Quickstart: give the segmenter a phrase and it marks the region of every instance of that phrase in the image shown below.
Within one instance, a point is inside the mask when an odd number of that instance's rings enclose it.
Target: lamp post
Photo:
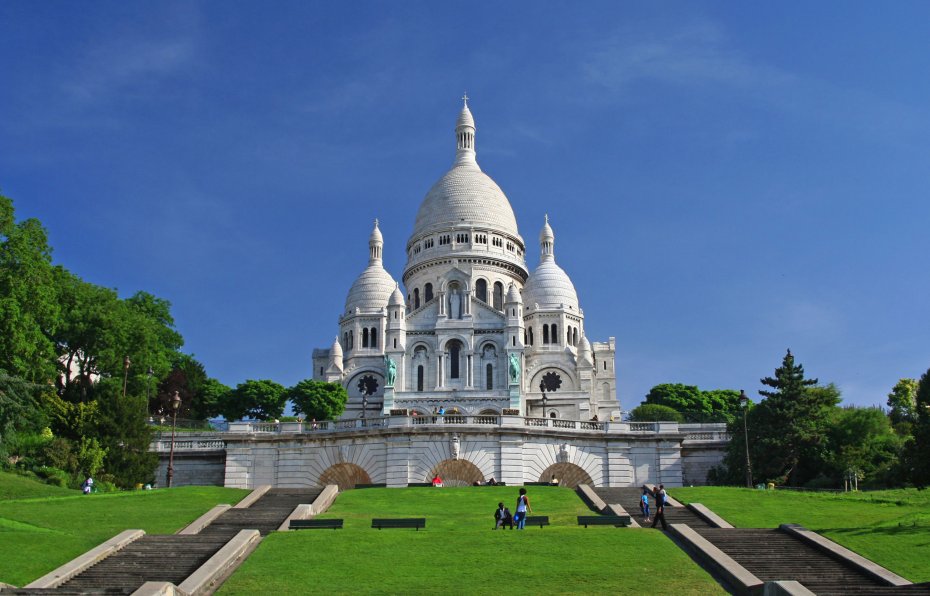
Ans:
[[[364,421],[367,417],[367,405],[368,401],[367,396],[363,396],[363,415],[362,417]]]
[[[147,402],[151,401],[150,400],[150,393],[151,383],[154,373],[153,367],[148,367],[147,372],[148,378],[146,386],[146,392]]]
[[[749,399],[744,390],[740,390],[740,395],[738,399],[739,405],[743,412],[744,439],[746,459],[746,484],[747,488],[752,488],[752,476],[750,459],[748,442],[747,423],[747,414]]]
[[[539,385],[542,395],[543,413],[543,417],[546,418],[547,416],[547,397],[545,391],[545,382],[541,380]]]
[[[172,485],[174,471],[173,460],[175,441],[176,426],[177,414],[181,403],[181,399],[178,391],[175,391],[171,399],[170,403],[173,413],[173,422],[170,448],[169,461],[167,472],[167,486],[169,489]]]
[[[123,364],[124,372],[124,377],[123,398],[125,399],[127,393],[128,373],[131,363],[130,358],[128,356],[124,356]]]

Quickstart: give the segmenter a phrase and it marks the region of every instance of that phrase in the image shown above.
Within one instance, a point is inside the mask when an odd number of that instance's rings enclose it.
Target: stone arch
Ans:
[[[430,480],[438,474],[443,481],[444,486],[470,486],[479,481],[482,482],[486,479],[480,469],[474,464],[466,460],[459,459],[455,460],[451,459],[447,459],[442,461],[431,469],[429,476],[426,481]]]
[[[571,371],[559,364],[543,363],[538,370],[535,371],[529,385],[530,391],[538,390],[541,376],[554,370],[560,373],[565,377],[559,391],[574,391],[578,390],[579,386],[576,376]]]
[[[496,416],[500,415],[500,411],[496,409],[492,408],[485,408],[480,411],[478,415],[485,416]]]
[[[543,471],[539,478],[539,482],[550,482],[554,476],[559,482],[559,486],[574,488],[581,484],[593,485],[593,482],[589,474],[582,468],[575,464],[564,462],[566,463],[559,462],[551,465]]]
[[[327,485],[334,484],[338,485],[340,491],[342,491],[354,488],[358,484],[371,484],[371,480],[368,474],[364,469],[357,465],[352,463],[341,463],[332,465],[321,474],[317,485],[323,487]]]

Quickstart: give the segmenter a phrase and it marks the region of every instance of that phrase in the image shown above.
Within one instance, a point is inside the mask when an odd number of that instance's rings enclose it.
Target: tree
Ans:
[[[16,224],[12,201],[0,194],[0,369],[31,383],[50,383],[54,377],[56,357],[54,343],[49,339],[59,323],[60,309],[57,297],[57,289],[46,232],[38,220],[32,218]]]
[[[39,423],[44,421],[44,415],[39,406],[35,396],[40,387],[17,377],[11,376],[0,368],[0,456],[4,451],[4,444],[8,442],[14,432],[18,430],[35,430]]]
[[[270,380],[248,380],[239,385],[227,394],[220,408],[222,415],[228,420],[237,420],[247,417],[262,420],[278,418],[282,415],[287,401],[286,389],[282,385]]]
[[[295,412],[301,413],[307,418],[318,420],[333,420],[344,412],[348,396],[347,392],[342,384],[305,379],[287,390],[287,399],[294,403]]]
[[[93,447],[106,451],[103,466],[104,478],[123,488],[131,488],[136,484],[154,481],[154,475],[158,462],[158,454],[148,451],[155,431],[148,423],[147,401],[144,395],[129,394],[124,398],[122,392],[122,379],[104,379],[95,385],[95,395],[99,410],[95,434],[99,444]]]
[[[900,434],[905,436],[910,435],[912,425],[916,420],[916,399],[918,384],[917,379],[902,378],[896,384],[888,395],[887,404],[890,410],[888,415],[896,431]]]
[[[674,384],[660,384],[653,387],[646,396],[644,404],[662,405],[671,408],[680,413],[685,421],[692,422],[729,422],[738,411],[738,402],[739,392],[731,389],[722,389],[706,391],[701,391],[697,386],[693,386],[676,383]]]
[[[907,464],[911,474],[911,480],[917,487],[923,487],[930,484],[930,457],[926,454],[930,453],[930,369],[922,375],[918,384],[915,401],[916,418],[913,430],[913,439],[909,441],[906,448],[907,458]]]
[[[648,422],[667,421],[682,422],[684,418],[680,412],[666,405],[644,403],[630,411],[630,420],[634,422]]]
[[[829,478],[834,486],[841,485],[844,478],[853,473],[867,485],[879,485],[884,486],[896,483],[893,473],[903,441],[893,430],[888,417],[878,408],[845,407],[836,409],[832,412],[828,432],[828,454],[821,474]]]
[[[747,412],[747,428],[754,479],[800,485],[819,474],[818,466],[824,459],[827,429],[831,412],[840,401],[839,391],[833,384],[818,388],[816,379],[806,379],[802,365],[796,363],[789,349],[780,367],[775,370],[775,376],[762,379],[762,383],[771,389],[758,391],[765,398]],[[737,480],[745,468],[745,454],[742,442],[731,440],[725,462],[728,469],[727,477],[731,481]],[[735,420],[730,426],[732,432],[742,437],[742,421]]]

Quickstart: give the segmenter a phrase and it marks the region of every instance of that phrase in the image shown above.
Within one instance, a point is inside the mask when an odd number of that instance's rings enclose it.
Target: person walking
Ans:
[[[640,503],[640,507],[644,517],[644,522],[648,523],[650,520],[650,513],[648,493],[648,489],[645,487],[643,487]]]
[[[526,489],[524,488],[519,488],[519,493],[514,520],[517,524],[517,529],[520,530],[524,529],[526,517],[528,512],[533,512],[529,502]]]
[[[665,501],[665,493],[663,485],[660,485],[655,488],[654,495],[656,506],[656,510],[651,527],[655,528],[658,522],[661,521],[663,531],[668,529],[666,520],[664,514],[666,504]]]

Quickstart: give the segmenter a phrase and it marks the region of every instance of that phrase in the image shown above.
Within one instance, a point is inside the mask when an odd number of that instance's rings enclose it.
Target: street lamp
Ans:
[[[124,356],[123,364],[124,372],[124,377],[123,398],[125,399],[127,391],[128,373],[131,363],[130,358],[128,356]]]
[[[368,401],[367,396],[363,396],[363,420],[367,418],[367,405]]]
[[[177,414],[181,403],[181,399],[178,391],[175,391],[171,399],[170,405],[173,412],[173,422],[170,448],[169,463],[167,471],[167,486],[169,489],[172,485],[174,471],[173,462],[174,449],[175,445],[176,427]]]
[[[746,484],[747,488],[752,488],[752,476],[750,459],[748,442],[747,423],[747,414],[749,399],[742,388],[738,400],[739,406],[743,413],[744,439],[746,459]]]
[[[545,382],[541,380],[539,385],[542,395],[543,413],[543,417],[546,418],[548,413],[546,411],[547,407],[547,397],[545,391]]]
[[[154,373],[153,367],[148,367],[147,372],[148,378],[146,386],[146,392],[147,402],[151,401],[150,400],[150,393],[151,383]]]

